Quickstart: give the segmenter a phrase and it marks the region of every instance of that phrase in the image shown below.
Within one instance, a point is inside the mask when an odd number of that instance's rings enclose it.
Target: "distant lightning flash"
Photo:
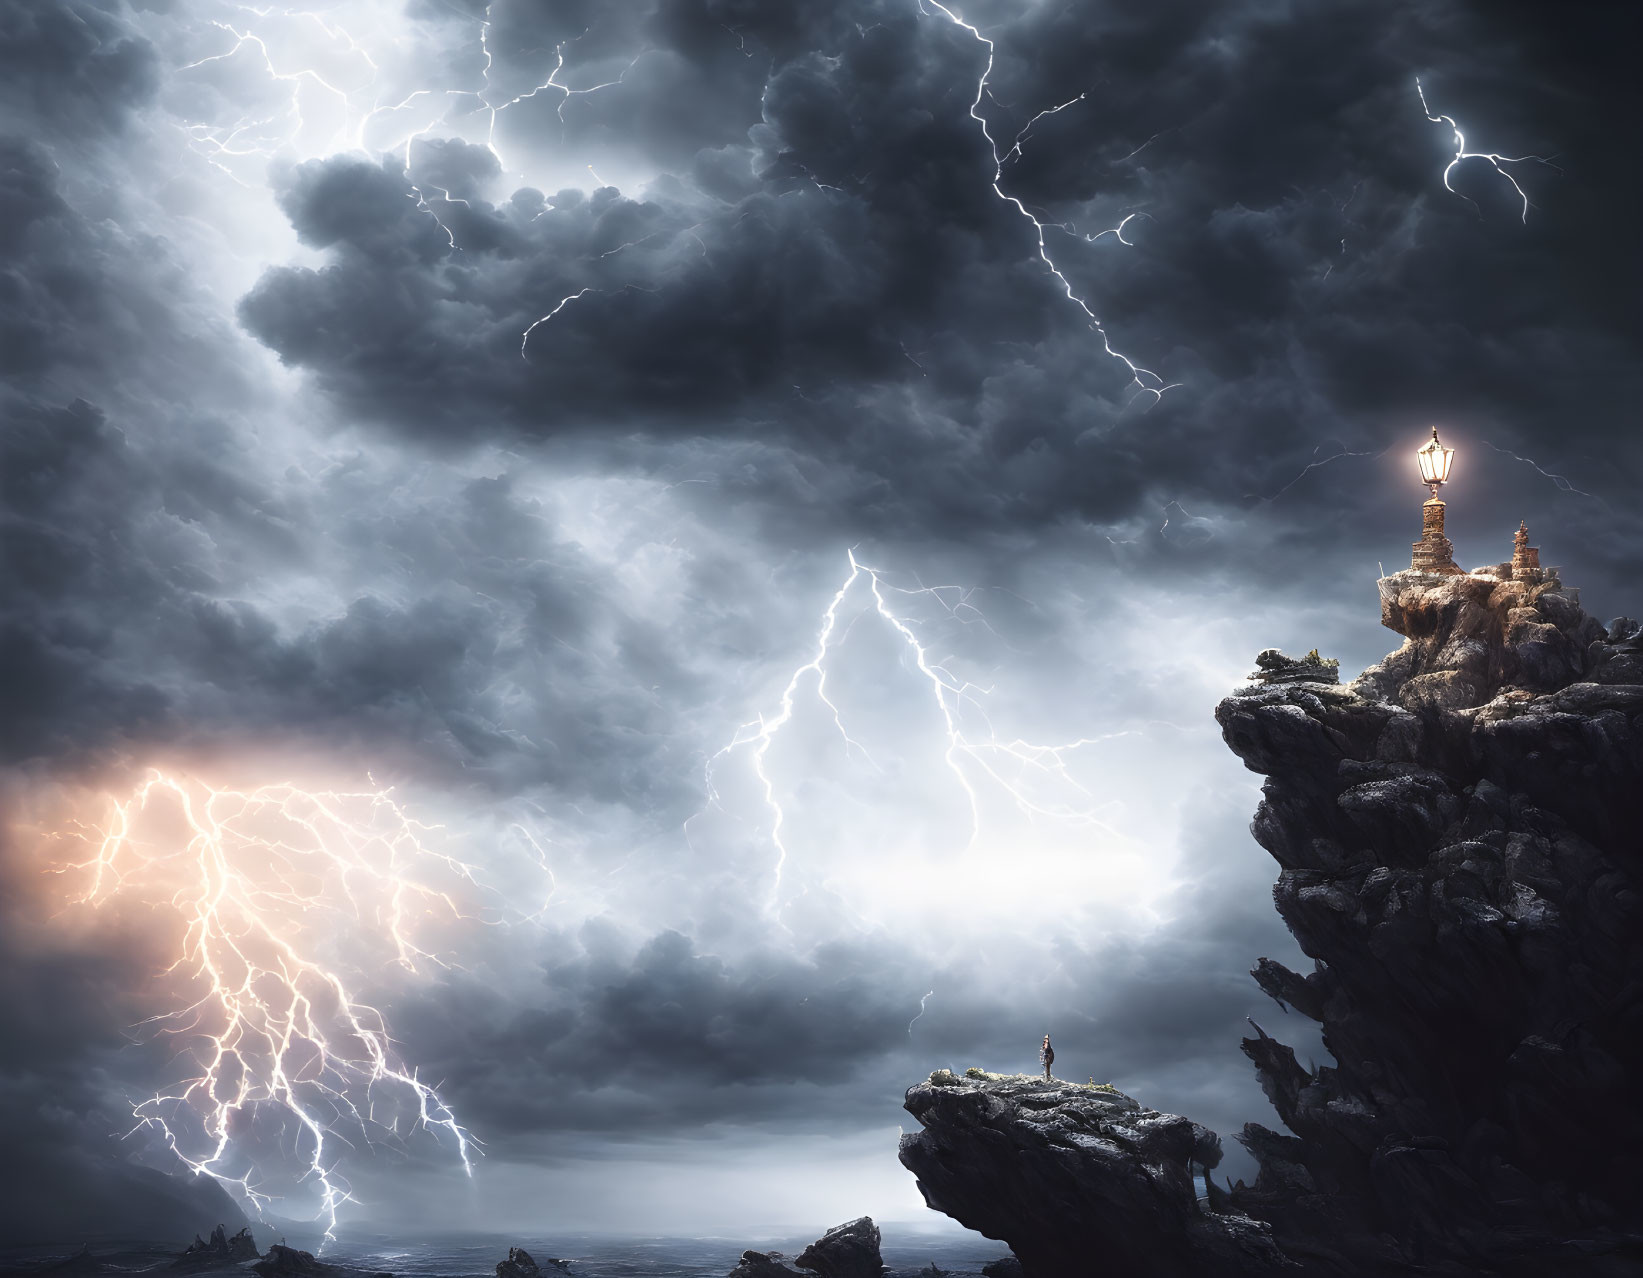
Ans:
[[[577,292],[564,297],[548,312],[535,321],[525,329],[521,339],[520,350],[521,356],[528,364],[529,360],[526,350],[529,337],[535,329],[553,319],[571,302],[580,298],[591,291],[591,287],[585,287]]]
[[[471,1176],[476,1142],[431,1085],[398,1059],[382,1013],[356,996],[321,953],[338,926],[376,941],[407,971],[445,963],[414,940],[415,925],[431,912],[462,918],[455,897],[432,884],[437,876],[473,884],[472,868],[423,844],[425,830],[385,790],[359,793],[310,792],[285,783],[245,791],[217,790],[189,777],[154,771],[125,800],[114,800],[106,827],[71,826],[65,836],[91,845],[92,857],[63,868],[89,877],[79,903],[96,907],[128,894],[175,911],[185,925],[179,951],[166,972],[185,972],[198,984],[198,997],[145,1023],[187,1040],[194,1073],[185,1082],[133,1105],[137,1128],[155,1130],[191,1171],[235,1187],[259,1210],[273,1200],[246,1170],[241,1142],[259,1112],[269,1111],[296,1125],[298,1154],[319,1194],[318,1218],[332,1240],[339,1207],[351,1197],[332,1146],[355,1138],[397,1140],[401,1121],[453,1141],[463,1169]],[[168,800],[182,819],[179,835],[162,841],[143,836],[138,824],[153,805]]]
[[[565,48],[581,36],[555,45],[553,68],[541,83],[504,101],[496,100],[492,76],[496,64],[490,44],[492,6],[487,3],[478,26],[482,62],[478,86],[417,87],[389,106],[382,99],[381,68],[366,46],[344,28],[311,11],[240,5],[236,8],[265,24],[278,21],[313,22],[329,41],[360,64],[359,82],[345,88],[311,66],[289,66],[277,61],[267,41],[249,21],[243,29],[217,20],[210,24],[234,39],[229,49],[182,65],[179,71],[191,71],[231,59],[245,50],[256,54],[269,81],[286,86],[283,101],[270,113],[221,125],[195,121],[182,126],[190,146],[237,183],[247,185],[227,163],[252,157],[269,159],[294,146],[312,122],[303,115],[302,86],[312,85],[335,99],[341,118],[318,144],[321,155],[339,149],[372,152],[366,136],[376,122],[396,117],[420,99],[476,99],[486,122],[483,143],[506,172],[508,167],[495,139],[501,114],[550,90],[559,94],[558,115],[563,124],[568,100],[619,86],[644,54],[636,55],[615,79],[578,89],[559,82],[566,65]],[[459,249],[454,231],[437,213],[434,202],[413,177],[413,145],[451,120],[449,105],[425,123],[404,129],[385,149],[402,155],[402,173],[415,206],[437,224],[453,253]],[[467,203],[436,185],[427,188],[450,205]],[[363,97],[369,91],[377,94],[375,102]]]
[[[1075,292],[1071,283],[1049,255],[1045,239],[1046,223],[1040,221],[1019,198],[1004,191],[1001,184],[1006,163],[1021,156],[1021,149],[1033,125],[1046,116],[1056,114],[1084,99],[1085,94],[1038,113],[1018,134],[1011,147],[1001,155],[986,118],[978,110],[983,97],[990,93],[988,82],[995,63],[995,43],[938,0],[918,0],[922,13],[926,2],[956,25],[971,34],[987,50],[987,62],[968,113],[978,123],[989,147],[996,168],[989,185],[996,196],[1013,207],[1030,222],[1035,232],[1038,255],[1061,286],[1065,294],[1086,316],[1091,329],[1100,336],[1104,353],[1126,366],[1136,395],[1149,394],[1159,401],[1165,391],[1176,387],[1180,383],[1165,383],[1163,378],[1113,348],[1105,328],[1088,303]],[[1120,231],[1131,218],[1126,218],[1114,231],[1122,242],[1127,243]],[[1085,236],[1092,241],[1100,236]]]
[[[933,996],[933,990],[922,997],[920,1000],[918,1013],[909,1021],[907,1030],[910,1039],[912,1036],[912,1027],[924,1014],[928,999]]]
[[[1601,497],[1576,487],[1563,475],[1551,472],[1542,467],[1533,459],[1525,457],[1498,446],[1487,440],[1479,440],[1486,446],[1515,460],[1528,465],[1544,477],[1549,478],[1560,491],[1589,498],[1608,508]]]
[[[1455,152],[1443,172],[1443,185],[1451,192],[1466,200],[1482,217],[1482,212],[1477,203],[1454,188],[1451,179],[1454,169],[1464,160],[1478,158],[1487,160],[1496,171],[1507,180],[1522,201],[1522,222],[1526,225],[1530,203],[1528,195],[1504,165],[1531,161],[1556,169],[1549,157],[1530,155],[1512,157],[1494,153],[1467,150],[1464,134],[1454,119],[1447,115],[1433,113],[1428,104],[1418,76],[1415,83],[1423,111],[1431,122],[1447,124],[1451,130]]]
[[[1387,450],[1383,449],[1378,452],[1346,450],[1343,445],[1340,450],[1319,459],[1317,455],[1323,447],[1323,443],[1314,448],[1313,459],[1307,464],[1289,481],[1269,496],[1261,499],[1266,502],[1272,502],[1299,482],[1312,471],[1342,458],[1377,457],[1383,456]],[[1324,442],[1333,442],[1339,444],[1338,439]]]
[[[970,600],[971,590],[948,586],[905,588],[888,585],[880,572],[860,562],[853,549],[848,552],[849,573],[824,610],[812,657],[789,675],[774,712],[743,724],[726,745],[708,759],[704,781],[710,805],[720,805],[715,772],[729,756],[746,749],[770,819],[769,836],[776,855],[767,910],[779,913],[784,874],[790,853],[786,840],[787,815],[767,766],[768,753],[783,729],[794,719],[799,692],[813,681],[815,698],[824,706],[847,750],[857,751],[870,766],[878,767],[866,747],[849,733],[838,706],[828,694],[829,657],[838,641],[840,611],[859,582],[866,584],[872,611],[900,638],[941,720],[944,738],[943,763],[964,794],[970,829],[967,847],[973,847],[982,830],[980,783],[991,783],[1024,814],[1070,824],[1106,827],[1096,818],[1092,794],[1068,772],[1069,754],[1110,737],[1082,738],[1054,746],[998,737],[982,704],[989,690],[955,676],[943,662],[934,659],[907,619],[892,608],[888,596],[928,596],[938,601],[952,616],[967,621],[986,621]],[[1040,774],[1072,790],[1081,799],[1075,804],[1050,804],[1036,799],[1005,772],[1007,768]],[[979,718],[980,730],[974,733],[965,725],[972,717]]]

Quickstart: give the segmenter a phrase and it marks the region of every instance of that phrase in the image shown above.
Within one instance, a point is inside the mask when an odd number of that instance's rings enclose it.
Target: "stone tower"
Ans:
[[[1413,544],[1411,570],[1439,574],[1456,574],[1462,571],[1454,562],[1452,545],[1444,533],[1445,503],[1434,497],[1423,503],[1423,531],[1421,539]]]
[[[1512,579],[1519,581],[1539,581],[1542,575],[1539,559],[1539,548],[1528,545],[1528,535],[1525,522],[1520,520],[1520,527],[1515,536],[1512,563]]]

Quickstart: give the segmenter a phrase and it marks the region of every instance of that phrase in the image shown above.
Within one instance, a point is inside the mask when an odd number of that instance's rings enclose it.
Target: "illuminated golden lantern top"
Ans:
[[[1418,451],[1417,455],[1422,481],[1431,487],[1433,497],[1437,497],[1438,487],[1448,479],[1455,450],[1441,444],[1436,427],[1433,426],[1431,440]]]

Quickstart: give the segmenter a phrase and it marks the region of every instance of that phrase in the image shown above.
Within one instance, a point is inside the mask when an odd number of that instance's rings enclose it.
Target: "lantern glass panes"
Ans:
[[[1453,448],[1442,446],[1435,427],[1431,440],[1416,453],[1423,482],[1429,485],[1440,485],[1448,480],[1454,452]]]

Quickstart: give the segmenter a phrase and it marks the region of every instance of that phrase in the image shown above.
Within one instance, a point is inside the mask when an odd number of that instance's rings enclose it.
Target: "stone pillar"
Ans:
[[[1528,535],[1525,522],[1520,521],[1520,527],[1515,536],[1512,564],[1512,579],[1520,581],[1539,581],[1542,575],[1539,559],[1539,548],[1528,545]]]
[[[1454,563],[1452,545],[1444,533],[1445,503],[1433,497],[1423,504],[1423,531],[1421,540],[1413,543],[1411,568],[1416,571],[1443,574],[1456,574],[1463,571]]]

